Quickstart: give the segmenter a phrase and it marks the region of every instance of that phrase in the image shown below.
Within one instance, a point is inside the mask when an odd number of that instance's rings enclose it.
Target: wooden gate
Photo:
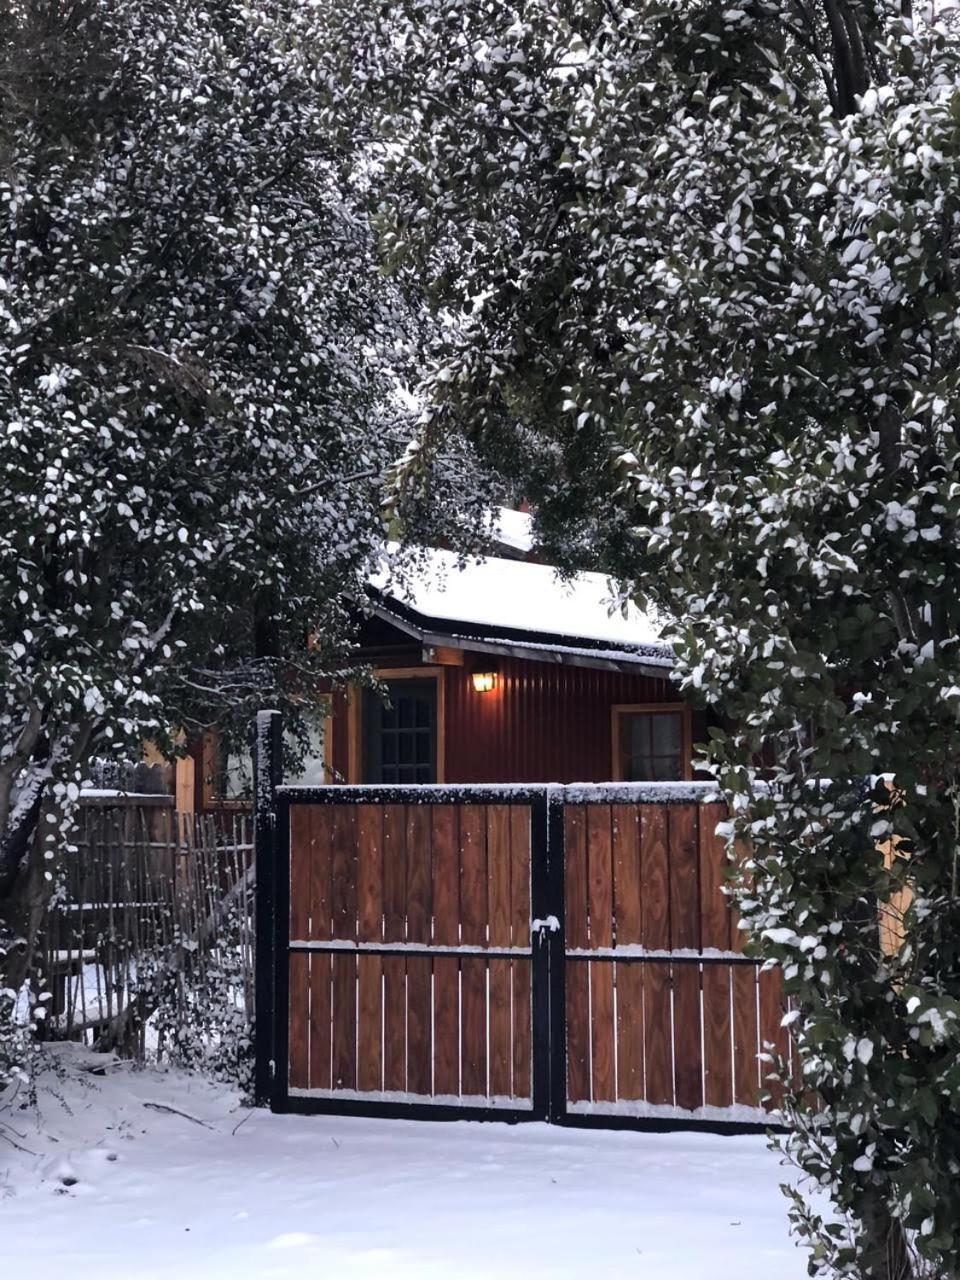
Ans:
[[[780,978],[745,955],[734,912],[722,890],[726,850],[714,830],[725,813],[702,786],[604,784],[582,787],[286,787],[258,778],[258,1094],[276,1109],[513,1119],[539,1118],[570,1124],[742,1128],[770,1123],[760,1104],[765,1044],[789,1056]]]
[[[762,971],[757,961],[746,956],[735,909],[722,890],[727,857],[715,827],[726,815],[725,805],[691,802],[688,788],[576,788],[576,803],[564,802],[566,1097],[568,1115],[668,1121],[682,1119],[732,1123],[758,1121],[763,1076],[769,1071],[760,1056],[766,1042],[785,1055],[792,1049],[781,1023],[784,1010],[780,971]]]
[[[523,1119],[534,1112],[533,1044],[535,963],[531,930],[533,804],[524,791],[492,795],[469,789],[441,792],[422,787],[283,790],[277,799],[282,828],[288,832],[289,870],[285,975],[286,1075],[283,1103],[308,1102],[312,1109],[356,1109],[383,1114],[425,1106],[433,1113],[484,1114]],[[545,1033],[548,1010],[543,1001],[537,1011]]]

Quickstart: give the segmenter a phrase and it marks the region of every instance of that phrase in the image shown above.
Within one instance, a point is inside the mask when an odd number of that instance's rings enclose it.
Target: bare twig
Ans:
[[[20,1151],[31,1156],[37,1157],[40,1154],[23,1146],[12,1138],[0,1127],[0,1137],[6,1140],[11,1146]]]
[[[142,1104],[146,1108],[160,1112],[164,1112],[177,1115],[190,1121],[195,1124],[211,1130],[216,1131],[214,1126],[203,1120],[169,1105],[148,1101]]]

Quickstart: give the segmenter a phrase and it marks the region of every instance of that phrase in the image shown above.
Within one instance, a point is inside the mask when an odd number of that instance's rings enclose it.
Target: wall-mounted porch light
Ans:
[[[496,686],[496,673],[491,671],[485,671],[472,673],[472,680],[475,691],[482,693],[493,691]]]

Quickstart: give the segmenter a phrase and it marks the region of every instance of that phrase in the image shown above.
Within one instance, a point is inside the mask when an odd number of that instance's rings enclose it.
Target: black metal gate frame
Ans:
[[[566,1001],[565,978],[564,807],[595,802],[601,789],[545,784],[362,786],[282,786],[281,717],[276,711],[258,714],[255,762],[256,951],[255,1100],[277,1112],[354,1115],[367,1117],[442,1120],[544,1121],[569,1127],[637,1130],[653,1132],[694,1131],[734,1134],[782,1131],[782,1126],[771,1123],[575,1112],[567,1109]],[[532,1106],[523,1108],[291,1095],[288,1086],[289,1040],[289,954],[294,951],[332,951],[339,948],[291,943],[289,936],[290,886],[290,804],[488,804],[529,806],[531,818],[531,918],[539,926],[531,935]],[[720,959],[678,957],[677,962],[735,964],[732,957]],[[435,948],[405,946],[404,954],[435,955]],[[368,954],[392,954],[395,947],[365,945]],[[644,963],[644,957],[630,957],[630,961]],[[744,956],[738,963],[757,964]]]

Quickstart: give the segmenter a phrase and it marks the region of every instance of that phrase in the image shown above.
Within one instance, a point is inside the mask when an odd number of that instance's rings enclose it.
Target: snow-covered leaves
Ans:
[[[377,275],[352,157],[335,139],[322,109],[323,56],[309,5],[280,2],[202,6],[119,0],[67,8],[45,28],[44,7],[27,6],[2,26],[4,167],[0,187],[0,464],[3,474],[0,760],[9,759],[33,703],[41,704],[47,741],[89,722],[98,736],[136,745],[144,736],[222,713],[224,704],[257,700],[278,681],[270,662],[286,646],[303,660],[286,678],[319,669],[344,642],[342,590],[355,588],[362,561],[381,535],[376,479],[397,450],[389,361],[402,346],[397,305]],[[307,654],[305,641],[311,630],[320,640]]]
[[[953,1271],[959,1251],[955,1117],[960,1084],[949,1050],[960,950],[957,868],[960,759],[953,688],[960,687],[960,475],[957,275],[960,263],[960,52],[951,30],[903,21],[899,3],[792,4],[754,0],[731,9],[697,0],[594,4],[411,1],[383,6],[378,89],[390,177],[380,220],[393,268],[414,274],[446,321],[424,446],[444,430],[463,430],[514,473],[537,508],[541,535],[564,562],[597,565],[634,582],[673,618],[690,689],[721,711],[712,749],[742,837],[754,845],[753,889],[743,911],[796,998],[807,1083],[824,1100],[837,1141],[826,1151],[801,1101],[797,1153],[855,1225],[840,1241],[798,1200],[797,1215],[818,1241],[817,1266],[869,1272],[879,1222],[922,1232],[921,1250]],[[931,1003],[923,1024],[907,1011],[905,990],[916,984]],[[896,804],[884,783],[863,778],[894,774]]]
[[[50,854],[61,848],[83,762],[92,755],[136,754],[147,737],[171,747],[171,734],[215,721],[228,734],[246,732],[258,705],[285,705],[293,717],[316,703],[319,674],[344,665],[352,627],[346,600],[361,596],[364,564],[383,539],[379,479],[409,433],[395,391],[410,350],[404,309],[393,286],[379,274],[365,207],[363,155],[337,125],[325,91],[331,60],[315,6],[295,0],[194,4],[153,0],[88,0],[74,5],[5,5],[0,20],[0,347],[0,899],[16,880],[43,795],[41,830]]]

